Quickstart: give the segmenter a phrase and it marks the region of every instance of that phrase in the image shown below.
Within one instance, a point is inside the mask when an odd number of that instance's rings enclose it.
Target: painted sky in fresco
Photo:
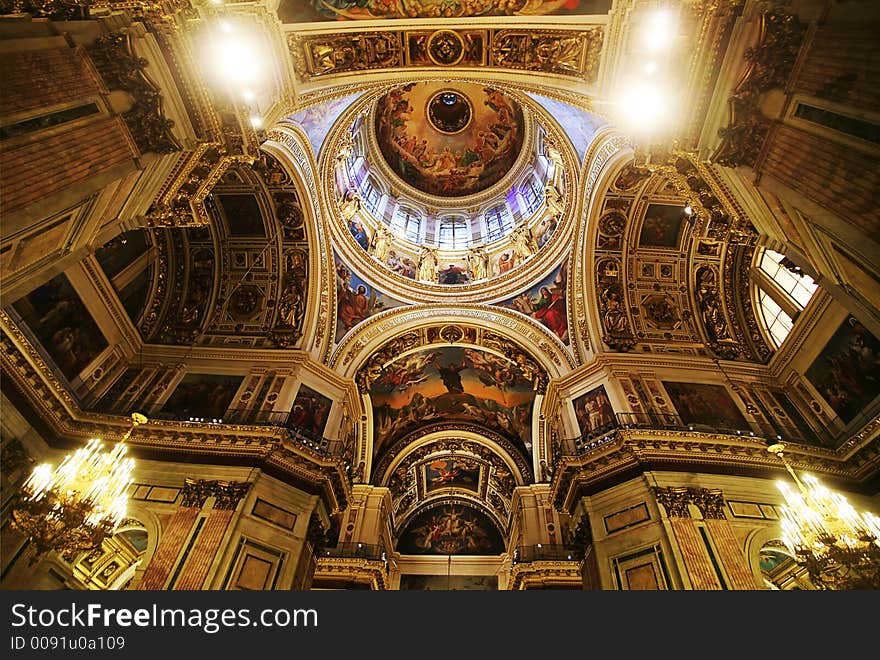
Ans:
[[[314,153],[317,159],[324,141],[330,129],[344,110],[362,94],[357,93],[307,108],[290,115],[287,119],[299,125],[307,134]]]
[[[541,105],[560,125],[567,133],[582,163],[591,143],[599,130],[608,123],[605,120],[584,110],[563,102],[540,95],[529,93],[530,97]]]

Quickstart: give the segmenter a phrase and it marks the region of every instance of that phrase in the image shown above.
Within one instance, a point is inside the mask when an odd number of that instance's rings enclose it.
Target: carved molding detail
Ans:
[[[658,503],[664,506],[668,517],[687,518],[692,518],[687,505],[695,505],[705,519],[713,519],[726,520],[724,511],[725,503],[722,491],[718,489],[711,489],[691,487],[653,487],[652,490]]]
[[[214,508],[222,510],[234,510],[238,504],[246,495],[250,487],[250,483],[244,482],[233,482],[218,480],[199,480],[187,478],[182,489],[182,506],[188,508],[202,508],[209,497],[215,497]]]
[[[138,148],[142,153],[153,152],[164,154],[180,151],[181,147],[170,131],[175,123],[164,115],[162,107],[162,97],[157,87],[147,78],[145,71],[149,63],[146,59],[133,56],[126,34],[112,34],[97,39],[86,49],[108,89],[126,91],[132,98],[133,106],[121,115]]]
[[[336,33],[304,36],[299,34],[288,34],[288,44],[297,77],[304,81],[318,77],[352,72],[399,68],[442,66],[478,66],[539,72],[572,77],[592,84],[597,81],[605,26],[595,26],[588,29],[574,30],[485,30],[473,29],[428,31],[422,30]]]
[[[761,30],[757,45],[746,49],[744,56],[749,64],[747,73],[730,98],[731,123],[718,131],[722,141],[712,158],[714,162],[730,167],[746,166],[754,167],[758,161],[773,123],[761,112],[760,105],[761,98],[766,91],[775,88],[785,88],[801,47],[806,27],[794,16],[776,8],[762,14]]]

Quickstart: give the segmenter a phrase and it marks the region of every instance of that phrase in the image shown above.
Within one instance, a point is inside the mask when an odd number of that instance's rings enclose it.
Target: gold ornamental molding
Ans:
[[[322,580],[338,582],[355,582],[361,584],[367,584],[371,590],[388,590],[389,582],[388,572],[383,561],[358,558],[323,556],[316,557],[316,566],[313,581],[319,588]]]
[[[209,225],[210,218],[204,204],[206,198],[231,165],[235,163],[253,164],[255,157],[245,155],[230,155],[223,144],[216,142],[206,142],[199,145],[187,158],[184,166],[168,186],[166,190],[153,204],[143,219],[143,227],[196,227]]]
[[[320,454],[305,445],[289,439],[285,430],[281,428],[231,424],[215,425],[177,421],[151,420],[147,427],[138,429],[126,443],[137,453],[162,460],[193,462],[230,461],[261,465],[272,471],[282,480],[306,491],[320,496],[330,512],[346,509],[350,496],[351,484],[342,460]],[[3,377],[10,380],[26,404],[48,429],[46,441],[57,440],[63,443],[81,442],[90,437],[113,437],[121,435],[129,424],[127,418],[82,411],[78,402],[58,380],[43,359],[5,312],[0,311],[0,362]]]
[[[596,83],[600,67],[605,25],[579,26],[568,29],[547,29],[546,25],[524,25],[508,29],[465,28],[443,29],[366,30],[315,34],[287,32],[287,41],[295,73],[302,83],[319,78],[400,69],[443,68],[485,68],[503,70],[514,70],[573,79],[588,84]]]
[[[415,305],[387,310],[373,316],[358,326],[353,333],[346,335],[336,348],[328,361],[328,366],[346,376],[352,378],[376,351],[396,337],[433,326],[458,326],[462,329],[482,327],[482,333],[492,333],[519,346],[527,354],[534,358],[551,379],[563,376],[575,367],[573,358],[567,347],[548,329],[528,317],[513,311],[489,305],[463,305],[437,306]],[[452,345],[460,340],[451,341],[439,335],[438,339]],[[419,334],[418,345],[428,341],[427,334],[423,339]]]
[[[558,510],[573,513],[581,497],[605,488],[611,483],[628,479],[638,472],[657,469],[717,472],[721,468],[726,473],[772,478],[780,474],[779,462],[767,453],[765,438],[700,432],[642,429],[618,429],[591,449],[579,455],[554,456],[554,472],[550,487],[552,501]],[[799,445],[789,459],[798,469],[835,478],[841,481],[857,483],[872,474],[880,460],[878,449],[869,441],[856,455],[844,458],[838,452]]]
[[[583,580],[578,562],[552,561],[541,561],[514,564],[511,570],[508,586],[508,590],[521,590],[558,588],[583,589]]]

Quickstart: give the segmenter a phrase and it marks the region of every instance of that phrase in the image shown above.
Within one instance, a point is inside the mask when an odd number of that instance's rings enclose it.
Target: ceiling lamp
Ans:
[[[97,438],[90,439],[86,446],[66,456],[57,468],[44,464],[37,466],[23,485],[12,511],[13,526],[27,535],[36,550],[29,561],[33,564],[50,551],[68,554],[97,548],[107,536],[112,534],[126,515],[129,488],[134,464],[133,458],[125,458],[127,448],[124,442],[136,426],[146,423],[148,418],[139,413],[132,413],[131,427],[110,452],[103,452],[103,442]]]
[[[880,518],[869,512],[859,513],[850,505],[845,497],[824,487],[812,475],[804,474],[800,480],[783,455],[784,444],[775,442],[766,449],[781,460],[797,486],[796,491],[783,481],[777,484],[787,502],[782,507],[782,540],[797,562],[806,569],[813,584],[821,589],[836,590],[865,589],[880,589]]]

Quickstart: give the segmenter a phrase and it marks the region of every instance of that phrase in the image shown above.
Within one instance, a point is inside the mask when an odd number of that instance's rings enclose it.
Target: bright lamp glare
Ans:
[[[667,9],[659,9],[650,13],[647,18],[647,22],[657,27],[670,28],[673,23],[673,15],[671,11]]]
[[[641,36],[642,45],[647,49],[651,51],[658,51],[669,47],[675,35],[675,22],[674,17],[671,11],[661,9],[648,14],[642,23]]]
[[[214,50],[214,62],[218,72],[221,76],[229,81],[243,83],[256,80],[259,73],[259,66],[255,52],[249,45],[243,42],[231,39],[225,39],[220,43],[216,44]]]
[[[258,129],[263,126],[263,121],[261,117],[257,116],[253,116],[250,118],[250,122],[253,128]]]
[[[666,128],[672,113],[671,100],[661,84],[634,81],[618,95],[616,101],[617,113],[617,121],[623,129],[635,135],[643,137],[649,134],[657,138]]]
[[[245,90],[242,92],[242,96],[244,100],[249,102],[254,100],[255,96],[253,92],[249,90]]]
[[[657,71],[657,62],[651,61],[644,65],[644,71],[647,75],[651,75]]]

